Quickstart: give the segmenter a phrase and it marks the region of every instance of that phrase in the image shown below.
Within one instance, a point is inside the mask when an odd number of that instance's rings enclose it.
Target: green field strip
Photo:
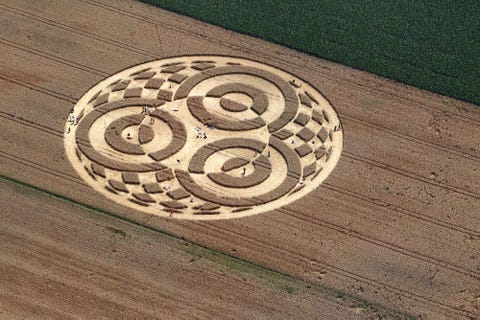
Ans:
[[[478,16],[480,9],[480,1],[418,1],[408,0],[400,2],[382,1],[340,1],[328,0],[322,1],[312,0],[296,1],[278,0],[248,1],[236,0],[230,1],[208,0],[198,1],[176,0],[141,0],[145,2],[235,31],[264,39],[310,54],[434,92],[475,103],[480,105],[480,20]]]

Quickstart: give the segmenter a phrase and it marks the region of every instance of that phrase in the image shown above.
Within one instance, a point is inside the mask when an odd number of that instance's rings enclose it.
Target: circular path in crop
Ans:
[[[334,168],[340,156],[343,142],[343,134],[337,114],[328,101],[320,92],[299,78],[275,67],[244,59],[220,56],[186,56],[154,61],[124,70],[102,81],[89,90],[77,103],[68,118],[76,118],[74,123],[67,121],[65,131],[65,146],[68,157],[78,174],[94,188],[115,202],[156,215],[187,219],[226,219],[246,216],[273,210],[299,199],[319,186]]]

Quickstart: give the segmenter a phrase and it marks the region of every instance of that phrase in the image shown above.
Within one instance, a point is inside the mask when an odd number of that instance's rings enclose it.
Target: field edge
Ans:
[[[329,301],[368,312],[373,313],[381,319],[399,319],[410,320],[417,319],[416,316],[408,314],[379,305],[347,293],[315,283],[311,283],[288,274],[280,272],[244,259],[210,248],[162,230],[156,229],[105,210],[38,187],[30,184],[4,175],[0,175],[0,183],[9,184],[15,188],[23,188],[35,192],[39,195],[50,197],[66,202],[73,206],[76,206],[96,214],[101,214],[105,216],[138,226],[156,234],[176,242],[178,248],[193,259],[200,258],[205,259],[220,268],[224,268],[233,273],[248,277],[252,277],[260,281],[266,285],[278,290],[286,294],[294,294],[299,291],[308,292],[315,292],[320,294]],[[122,233],[123,230],[116,229],[111,231],[115,233]]]

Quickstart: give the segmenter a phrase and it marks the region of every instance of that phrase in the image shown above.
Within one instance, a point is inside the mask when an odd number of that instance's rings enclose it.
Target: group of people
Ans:
[[[148,106],[143,106],[142,110],[142,114],[146,115],[150,115],[151,111],[151,108]]]
[[[153,125],[155,120],[153,116],[152,118],[150,115],[152,110],[152,108],[148,106],[144,106],[142,109],[142,114],[145,115],[150,116],[149,123],[151,125]]]
[[[72,124],[77,125],[78,123],[78,117],[76,117],[72,112],[69,116],[69,122]]]
[[[72,108],[69,115],[68,120],[68,121],[70,124],[71,125],[77,125],[79,120],[78,117],[76,117],[74,113],[74,109]],[[71,130],[70,125],[67,129],[67,133],[70,133]]]
[[[207,135],[206,134],[202,129],[201,127],[197,126],[198,127],[194,127],[194,129],[196,132],[196,138],[205,139],[207,139]]]

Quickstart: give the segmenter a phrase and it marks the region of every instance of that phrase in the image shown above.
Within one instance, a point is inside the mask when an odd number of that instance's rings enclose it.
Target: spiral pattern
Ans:
[[[343,135],[340,123],[332,106],[317,90],[301,80],[281,70],[250,60],[228,57],[181,57],[151,62],[122,71],[104,80],[88,91],[77,103],[66,124],[65,145],[68,157],[77,172],[92,186],[113,200],[123,204],[152,214],[187,219],[220,219],[240,217],[272,210],[299,199],[317,187],[334,168],[341,154]]]

